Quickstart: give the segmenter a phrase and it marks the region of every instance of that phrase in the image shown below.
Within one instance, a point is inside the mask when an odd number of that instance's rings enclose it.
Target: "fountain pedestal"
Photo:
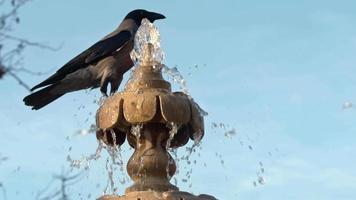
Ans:
[[[175,186],[169,182],[176,170],[176,165],[173,159],[166,149],[171,148],[177,148],[183,146],[191,139],[197,142],[204,136],[204,121],[198,105],[187,95],[181,92],[172,92],[170,83],[164,80],[161,73],[161,69],[162,65],[155,61],[154,52],[158,44],[147,43],[142,46],[140,58],[142,59],[139,65],[137,66],[124,91],[116,94],[108,98],[99,109],[96,116],[97,126],[97,138],[110,146],[122,145],[127,137],[128,142],[135,150],[127,165],[127,172],[135,184],[126,189],[124,196],[120,196],[106,195],[99,198],[101,200],[215,200],[214,196],[202,195],[196,196],[186,192],[182,192]],[[144,31],[140,32],[141,26],[136,35],[141,35],[145,33],[151,34],[153,25],[148,22],[142,22]],[[153,38],[158,35],[150,35],[146,38]],[[135,43],[143,44],[135,39]]]
[[[150,123],[142,127],[142,133],[134,138],[135,142],[135,151],[127,165],[127,170],[129,175],[134,182],[132,186],[126,189],[127,193],[135,191],[145,191],[149,190],[164,191],[177,191],[178,188],[169,183],[169,178],[173,176],[176,170],[176,166],[173,159],[167,151],[164,145],[169,138],[166,126],[160,123]]]

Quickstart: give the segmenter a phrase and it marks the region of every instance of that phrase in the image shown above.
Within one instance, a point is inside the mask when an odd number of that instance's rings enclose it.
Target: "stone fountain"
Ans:
[[[127,188],[124,196],[110,195],[104,195],[98,199],[103,200],[215,200],[214,196],[202,195],[196,196],[186,192],[179,191],[178,188],[170,183],[170,179],[175,173],[176,169],[176,165],[173,158],[168,152],[169,148],[178,148],[184,146],[191,139],[197,142],[201,140],[204,134],[204,122],[202,113],[200,108],[189,95],[181,92],[172,92],[170,83],[164,80],[162,76],[162,66],[163,53],[160,48],[160,42],[159,33],[156,27],[147,20],[144,19],[135,37],[135,46],[131,55],[136,64],[134,71],[123,92],[116,93],[105,100],[99,109],[96,116],[97,129],[97,138],[102,141],[107,145],[116,147],[123,144],[126,140],[135,150],[127,164],[127,172],[133,181],[133,185]]]

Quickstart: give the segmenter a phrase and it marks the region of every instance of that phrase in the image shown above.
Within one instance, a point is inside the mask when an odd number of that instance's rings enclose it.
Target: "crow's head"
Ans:
[[[132,19],[138,24],[140,24],[142,20],[142,19],[147,18],[152,24],[155,20],[167,18],[163,15],[158,13],[152,12],[150,12],[146,10],[140,9],[136,9],[138,10],[134,10],[127,14],[128,15],[124,18],[127,19]]]

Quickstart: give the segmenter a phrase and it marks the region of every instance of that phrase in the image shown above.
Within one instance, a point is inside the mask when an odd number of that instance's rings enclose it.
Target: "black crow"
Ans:
[[[67,63],[55,73],[47,79],[32,88],[31,91],[41,88],[43,88],[25,97],[23,100],[27,106],[31,106],[35,111],[47,105],[58,98],[67,93],[83,89],[100,87],[100,91],[105,95],[107,95],[107,89],[109,82],[111,86],[110,94],[116,92],[123,78],[123,74],[133,66],[133,63],[130,57],[130,53],[133,48],[135,34],[141,23],[142,19],[146,18],[152,23],[156,20],[165,18],[165,16],[161,14],[139,9],[129,12],[117,29],[112,32]]]

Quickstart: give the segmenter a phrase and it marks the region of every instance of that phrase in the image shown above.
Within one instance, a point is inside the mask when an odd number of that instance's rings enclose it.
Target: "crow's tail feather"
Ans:
[[[54,101],[63,95],[65,94],[54,94],[50,91],[55,87],[56,87],[56,84],[54,84],[44,88],[25,97],[23,100],[27,106],[31,106],[33,110],[37,110],[40,109],[45,106]]]

